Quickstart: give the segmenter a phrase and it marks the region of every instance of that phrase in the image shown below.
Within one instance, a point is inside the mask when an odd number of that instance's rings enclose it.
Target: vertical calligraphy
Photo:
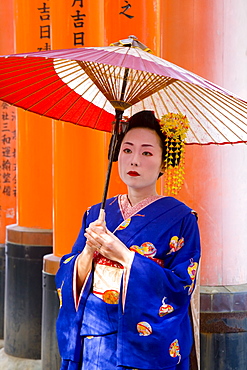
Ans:
[[[17,192],[16,183],[16,108],[0,101],[0,247],[4,245],[6,237],[6,225],[15,224],[16,220],[16,196]],[[1,23],[0,42],[0,54],[9,54],[14,53],[14,25],[13,21],[14,11],[14,5],[12,0],[5,2],[0,2],[0,19]]]
[[[51,48],[50,42],[51,42],[50,13],[50,8],[48,4],[49,0],[46,1],[48,2],[42,2],[42,6],[37,9],[39,12],[39,26],[40,34],[39,32],[41,42],[37,49],[39,51],[46,50],[50,50]]]
[[[80,46],[84,46],[84,33],[85,35],[84,28],[84,19],[86,15],[84,11],[83,0],[73,0],[72,5],[72,12],[71,17],[73,20],[73,45],[76,47]]]
[[[0,224],[3,226],[10,224],[15,223],[16,209],[16,109],[4,102],[0,102],[0,124],[1,146],[0,181],[1,205],[0,203],[1,211],[0,215],[2,219]],[[3,238],[2,242],[4,242],[4,234]]]
[[[45,229],[52,229],[52,181],[51,120],[18,108],[17,141],[17,150],[18,154],[17,161],[17,183],[18,189],[17,196],[18,226],[25,227]],[[22,1],[15,1],[15,35],[16,53],[29,52],[48,49],[50,48],[51,29],[51,18],[49,0],[25,0],[25,7]]]

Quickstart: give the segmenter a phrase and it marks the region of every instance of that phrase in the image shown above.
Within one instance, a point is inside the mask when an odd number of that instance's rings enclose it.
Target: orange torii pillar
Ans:
[[[1,101],[0,104],[0,136],[1,134],[0,153],[1,162],[0,167],[1,171],[0,176],[0,339],[3,339],[4,335],[4,310],[5,264],[5,250],[6,226],[16,222],[16,108],[10,106],[6,103]]]
[[[7,227],[6,258],[5,326],[4,350],[6,354],[19,358],[32,359],[41,359],[41,326],[42,294],[42,256],[52,251],[52,165],[51,160],[52,156],[51,147],[51,120],[45,119],[34,114],[18,110],[17,143],[17,224]],[[43,0],[14,0],[14,14],[12,18],[15,28],[15,49],[16,53],[35,51],[45,46],[47,38],[43,40],[42,36],[48,36],[49,18],[43,16]],[[45,22],[45,28],[41,28]]]
[[[0,340],[2,340],[4,336],[4,302],[5,280],[5,249],[6,227],[8,225],[16,222],[16,142],[16,138],[15,134],[16,130],[16,109],[1,101],[0,102],[0,176]],[[2,27],[0,35],[0,54],[13,53],[14,45],[14,31],[12,19],[13,15],[13,2],[10,1],[5,4],[1,1],[0,8],[0,20]]]
[[[136,36],[140,42],[141,42],[151,49],[154,55],[160,56],[160,0],[137,0],[127,3],[120,0],[112,0],[105,3],[104,8],[105,40],[105,44],[109,45],[122,39],[125,39],[132,35]],[[113,163],[112,175],[109,188],[109,196],[114,196],[120,193],[126,193],[126,188],[119,177],[117,167],[117,163]],[[159,181],[158,190],[162,192],[160,185],[161,181]]]
[[[51,368],[55,370],[59,368],[60,360],[57,348],[55,325],[58,312],[58,300],[55,285],[55,275],[58,269],[60,257],[65,254],[70,252],[80,230],[83,214],[90,205],[100,202],[102,197],[105,175],[105,158],[107,154],[105,150],[105,133],[65,122],[53,121],[53,220],[54,242],[53,253],[45,256],[43,267],[43,309],[42,332],[42,365],[43,369]],[[104,46],[104,31],[102,13],[104,1],[100,0],[91,1],[87,0],[81,1],[64,0],[63,2],[51,2],[52,49],[62,49],[87,46]]]
[[[242,144],[220,146],[188,146],[186,150],[186,173],[185,184],[179,197],[198,212],[202,244],[201,279],[201,370],[217,369],[221,370],[232,369],[245,370],[247,361],[247,271],[246,267],[247,253],[247,238],[246,234],[247,214],[246,180],[247,176],[246,155],[246,146]],[[221,2],[210,0],[195,1],[167,0],[162,3],[163,22],[162,27],[163,40],[162,57],[172,62],[192,71],[237,94],[247,101],[247,68],[246,43],[247,33],[246,24],[247,4],[244,0]]]

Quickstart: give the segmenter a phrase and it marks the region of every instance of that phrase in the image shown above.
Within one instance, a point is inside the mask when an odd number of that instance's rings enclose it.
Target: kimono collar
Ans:
[[[129,202],[127,194],[123,194],[125,195],[119,195],[119,206],[124,219],[126,219],[132,216],[137,213],[142,209],[144,208],[158,199],[162,198],[164,196],[157,195],[153,195],[146,198],[139,202],[133,206]]]

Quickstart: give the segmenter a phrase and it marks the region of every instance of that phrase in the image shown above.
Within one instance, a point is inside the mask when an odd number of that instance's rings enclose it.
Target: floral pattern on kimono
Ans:
[[[81,335],[102,335],[117,331],[117,354],[119,366],[144,369],[163,369],[174,366],[179,363],[181,359],[188,357],[192,346],[192,333],[188,310],[192,290],[194,289],[196,278],[195,264],[198,264],[200,256],[200,243],[196,217],[186,205],[171,197],[162,197],[142,209],[138,213],[131,216],[129,220],[124,220],[117,196],[108,200],[106,204],[106,222],[108,229],[112,232],[129,248],[137,246],[131,266],[122,271],[117,304],[109,304],[92,293],[93,279],[93,268],[86,280],[77,306],[73,287],[75,258],[67,259],[73,256],[77,257],[84,247],[85,243],[84,230],[92,222],[98,218],[100,205],[95,205],[84,215],[82,227],[71,254],[64,256],[61,261],[61,265],[56,278],[56,283],[60,293],[62,303],[57,322],[57,333],[60,352],[63,360],[63,369],[79,369],[82,353],[82,344]],[[171,249],[171,240],[175,235],[181,242]],[[163,261],[162,265],[155,260]],[[139,247],[143,253],[137,252]],[[114,301],[114,294],[110,297]]]

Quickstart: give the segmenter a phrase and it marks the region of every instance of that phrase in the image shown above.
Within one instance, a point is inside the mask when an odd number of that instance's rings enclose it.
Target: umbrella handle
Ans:
[[[98,220],[101,221],[103,221],[104,223],[105,219],[105,210],[101,208],[99,214]]]
[[[103,194],[101,205],[101,210],[104,210],[105,206],[108,189],[109,185],[110,177],[112,166],[112,164],[114,157],[115,150],[119,135],[119,125],[121,118],[122,120],[123,111],[117,110],[116,111],[116,116],[115,114],[116,119],[115,123],[114,130],[112,138],[110,145],[110,153],[108,163],[108,167],[107,171],[105,184]]]

